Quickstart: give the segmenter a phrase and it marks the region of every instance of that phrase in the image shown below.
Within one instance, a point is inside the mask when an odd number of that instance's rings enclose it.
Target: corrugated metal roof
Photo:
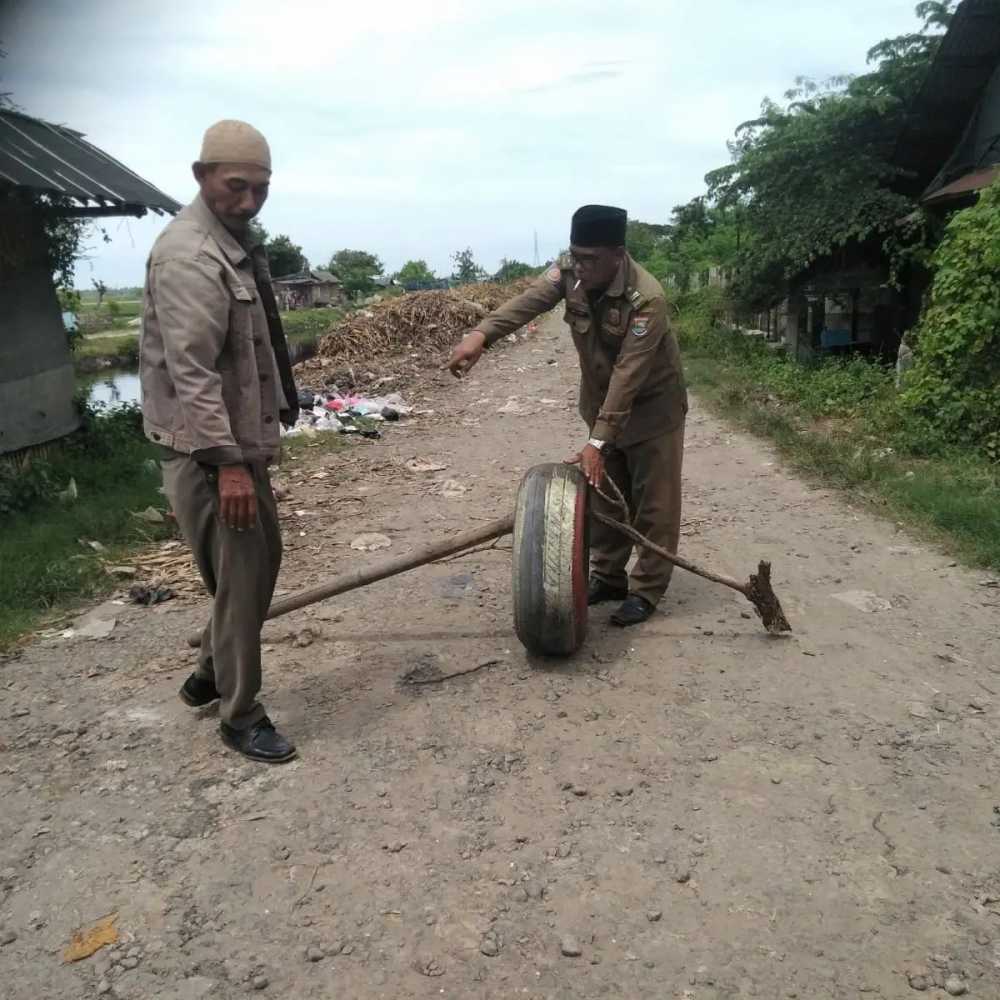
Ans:
[[[1000,61],[1000,0],[963,0],[953,15],[948,31],[943,38],[919,93],[907,112],[907,123],[896,144],[893,162],[912,173],[911,179],[899,181],[900,188],[916,195],[927,186],[957,145],[987,84]]]
[[[9,185],[36,193],[71,198],[91,214],[143,214],[148,208],[158,213],[179,211],[181,205],[118,161],[84,139],[81,133],[15,112],[0,111],[0,188]]]
[[[924,203],[934,204],[960,198],[989,186],[1000,177],[1000,165],[995,165],[968,173],[949,184],[940,188],[923,198]]]
[[[329,271],[320,269],[311,269],[272,279],[274,284],[340,284],[339,278]]]

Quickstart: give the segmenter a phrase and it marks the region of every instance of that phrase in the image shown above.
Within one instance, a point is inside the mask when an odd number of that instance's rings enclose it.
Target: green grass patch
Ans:
[[[981,452],[954,448],[930,450],[917,438],[896,407],[893,372],[864,360],[830,361],[810,366],[800,365],[743,336],[716,330],[690,339],[683,336],[685,369],[690,387],[716,411],[757,435],[774,440],[783,456],[798,470],[850,492],[852,498],[864,500],[884,515],[931,539],[971,565],[1000,568],[1000,467]]]
[[[310,343],[328,332],[343,320],[346,311],[339,308],[319,308],[315,309],[298,309],[280,314],[287,341],[292,344]]]
[[[167,526],[152,525],[131,515],[150,506],[165,511],[166,503],[159,491],[161,479],[155,448],[143,438],[138,408],[128,407],[100,415],[87,411],[81,430],[22,462],[0,461],[0,650],[12,648],[19,636],[81,600],[109,592],[115,585],[104,565],[127,561],[128,548],[168,535]],[[75,482],[76,499],[59,497]],[[87,542],[99,542],[106,550],[98,553]]]
[[[112,334],[79,340],[74,350],[74,356],[76,360],[87,358],[105,358],[122,359],[119,363],[123,365],[138,364],[139,352],[139,342],[138,331],[128,334]]]

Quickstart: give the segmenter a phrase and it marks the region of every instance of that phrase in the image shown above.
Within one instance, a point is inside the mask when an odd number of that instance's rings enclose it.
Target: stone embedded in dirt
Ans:
[[[109,994],[112,988],[111,984],[106,979],[102,979],[97,985],[96,989],[96,993],[101,996]]]
[[[577,797],[585,797],[589,794],[589,790],[585,787],[574,785],[571,790],[573,795]]]
[[[323,945],[323,952],[328,957],[335,957],[346,951],[344,943],[335,940],[327,944]]]
[[[17,939],[17,935],[13,930],[7,929],[0,929],[0,946],[5,946],[14,943]]]
[[[564,843],[559,845],[556,852],[558,858],[563,859],[569,857],[571,853],[571,849],[570,845]]]
[[[844,592],[830,595],[832,598],[865,613],[876,613],[892,610],[893,606],[890,600],[878,596],[874,592],[863,590],[850,590]]]
[[[680,884],[685,884],[689,882],[691,877],[691,874],[689,870],[678,871],[675,877],[675,881]]]
[[[576,938],[571,935],[566,935],[561,939],[560,946],[561,954],[566,957],[579,957],[582,953],[582,948]]]
[[[263,975],[259,975],[254,977],[251,983],[252,988],[258,991],[266,989],[269,985],[269,981],[267,977]]]
[[[647,911],[646,917],[649,922],[654,923],[660,921],[663,915],[663,911],[659,909]]]
[[[947,993],[952,996],[960,996],[965,995],[968,991],[968,986],[962,979],[957,976],[950,976],[946,981],[944,987]]]
[[[325,956],[324,951],[318,945],[310,945],[306,951],[306,957],[308,961],[314,963],[322,961]]]
[[[134,957],[125,957],[121,963],[122,967],[127,970],[132,970],[138,967],[139,963],[139,959]]]
[[[488,957],[496,957],[500,951],[500,943],[495,934],[491,932],[484,936],[480,946],[480,950],[482,954]]]
[[[430,957],[429,958],[421,959],[416,963],[416,971],[425,976],[430,977],[439,977],[444,975],[445,969],[436,958]]]
[[[909,713],[912,717],[920,719],[926,719],[930,718],[930,709],[925,704],[918,702],[911,702],[908,707]]]
[[[376,551],[390,547],[392,543],[390,538],[384,534],[376,533],[366,533],[358,536],[351,541],[350,547],[357,551],[371,552]]]
[[[513,894],[513,897],[515,901],[523,903],[528,901],[529,897],[526,889],[522,886],[516,888]]]
[[[314,641],[314,636],[308,629],[304,629],[295,636],[294,645],[299,648],[306,648],[312,645]]]

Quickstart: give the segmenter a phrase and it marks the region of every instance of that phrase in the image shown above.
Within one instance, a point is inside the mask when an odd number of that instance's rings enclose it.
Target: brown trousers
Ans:
[[[675,430],[622,449],[612,449],[606,460],[606,471],[619,487],[629,505],[636,530],[671,553],[676,553],[679,541],[681,513],[681,479],[684,439],[684,422]],[[611,586],[624,588],[656,605],[668,587],[673,571],[672,564],[658,556],[641,549],[629,579],[626,568],[634,546],[626,536],[592,518],[591,527],[591,574]],[[622,512],[593,494],[594,509],[618,520],[622,519]]]
[[[203,633],[196,675],[214,682],[220,694],[220,719],[235,729],[249,728],[266,714],[256,698],[261,684],[260,632],[272,597],[281,562],[282,548],[277,509],[265,465],[249,466],[256,489],[258,517],[253,528],[240,533],[219,521],[217,469],[199,464],[184,454],[162,461],[165,491],[183,534],[190,547],[206,587],[214,599],[212,615]]]

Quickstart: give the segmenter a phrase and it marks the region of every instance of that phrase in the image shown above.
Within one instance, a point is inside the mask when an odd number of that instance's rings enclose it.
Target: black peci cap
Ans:
[[[570,242],[574,245],[582,247],[612,246],[616,247],[625,245],[626,235],[627,211],[621,208],[601,205],[586,205],[578,209],[572,217]]]

